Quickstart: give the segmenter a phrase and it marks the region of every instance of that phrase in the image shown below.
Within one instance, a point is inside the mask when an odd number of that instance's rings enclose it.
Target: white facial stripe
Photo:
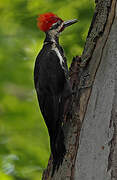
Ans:
[[[57,29],[53,29],[49,28],[51,29],[47,32],[49,33],[51,37],[58,36],[59,36],[60,32],[59,32],[61,28],[62,28],[64,23],[62,22],[60,26],[59,25]],[[58,23],[55,23],[52,25],[56,24]]]
[[[62,21],[61,27],[60,25],[58,30],[60,31],[60,30],[63,26],[64,23]]]
[[[53,24],[52,25],[52,26],[56,24],[57,24],[57,22]]]

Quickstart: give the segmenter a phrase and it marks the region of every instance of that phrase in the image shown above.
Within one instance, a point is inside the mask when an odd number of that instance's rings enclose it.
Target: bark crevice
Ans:
[[[65,156],[65,158],[62,165],[59,169],[57,173],[56,171],[53,177],[52,179],[51,177],[52,165],[52,158],[51,156],[47,168],[43,174],[43,180],[47,180],[51,179],[56,180],[73,180],[75,177],[75,164],[78,151],[80,133],[83,121],[85,117],[93,85],[95,81],[97,73],[101,63],[104,51],[113,23],[115,16],[115,8],[116,0],[110,0],[102,1],[104,0],[99,0],[97,1],[96,2],[96,7],[93,19],[89,31],[84,49],[83,53],[81,57],[75,57],[72,62],[70,70],[70,79],[73,90],[76,92],[70,100],[69,109],[67,113],[65,115],[64,131],[65,135],[65,141],[67,152]],[[95,107],[95,112],[98,104],[98,99],[99,93],[98,90],[96,94]],[[111,165],[108,165],[108,170],[110,169]],[[102,149],[106,148],[104,147],[106,146],[102,145]],[[112,159],[111,155],[109,159]],[[107,162],[110,163],[110,160]]]

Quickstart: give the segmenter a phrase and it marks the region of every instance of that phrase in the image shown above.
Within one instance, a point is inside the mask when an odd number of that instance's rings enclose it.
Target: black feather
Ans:
[[[34,78],[35,86],[39,103],[40,109],[44,118],[45,122],[47,126],[50,138],[50,143],[51,151],[53,155],[53,169],[52,176],[54,173],[55,169],[58,169],[60,164],[62,164],[63,159],[66,152],[65,146],[64,143],[64,135],[62,127],[63,115],[64,106],[65,100],[67,96],[71,95],[72,92],[70,87],[68,78],[67,78],[66,74],[68,74],[68,68],[67,70],[66,59],[65,62],[65,69],[63,69],[60,63],[60,61],[55,51],[51,49],[51,44],[46,44],[48,45],[44,45],[43,49],[42,49],[37,57],[35,64],[34,74]]]

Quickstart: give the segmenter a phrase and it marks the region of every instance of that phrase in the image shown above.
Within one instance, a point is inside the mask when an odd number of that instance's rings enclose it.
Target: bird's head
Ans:
[[[45,33],[49,32],[47,33],[54,35],[58,35],[67,27],[77,22],[77,19],[70,20],[66,21],[64,21],[56,15],[50,12],[48,13],[47,13],[39,15],[38,20],[37,18],[38,22],[37,25],[39,29],[45,32]]]

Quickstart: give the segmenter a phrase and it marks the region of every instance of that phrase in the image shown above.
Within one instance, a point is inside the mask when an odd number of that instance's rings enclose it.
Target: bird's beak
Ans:
[[[72,25],[73,24],[79,21],[77,19],[73,19],[73,20],[64,21],[63,24],[63,28],[65,28]]]

